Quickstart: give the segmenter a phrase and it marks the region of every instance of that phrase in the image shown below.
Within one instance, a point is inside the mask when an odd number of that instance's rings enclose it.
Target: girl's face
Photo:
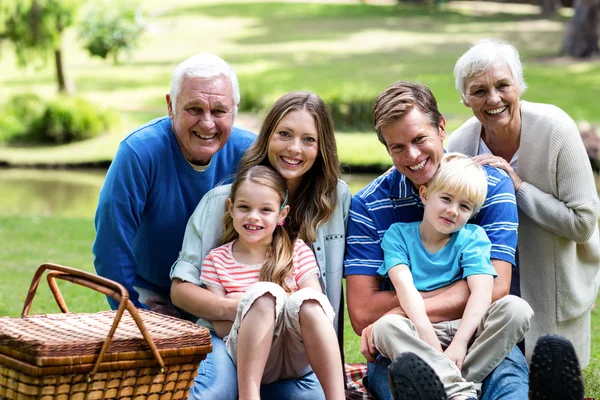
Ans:
[[[425,206],[422,225],[428,229],[433,229],[438,232],[445,235],[449,235],[461,229],[473,215],[474,204],[465,195],[455,195],[447,193],[443,191],[438,191],[428,195],[425,186],[421,186],[420,190],[421,198]]]
[[[268,159],[271,165],[286,181],[288,188],[291,192],[295,192],[302,180],[303,175],[311,169],[319,153],[318,133],[314,118],[310,113],[303,109],[288,112],[281,120],[274,130],[269,143],[268,154]]]
[[[278,223],[282,224],[289,210],[289,206],[287,206],[280,212],[281,202],[280,198],[275,190],[267,186],[249,181],[245,181],[238,186],[235,196],[235,203],[229,197],[227,201],[229,211],[232,217],[234,228],[239,235],[239,240],[243,242],[264,245],[271,244],[273,233]]]

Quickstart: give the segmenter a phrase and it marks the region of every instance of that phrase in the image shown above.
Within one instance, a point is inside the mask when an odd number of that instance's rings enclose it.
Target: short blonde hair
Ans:
[[[438,170],[432,179],[427,185],[427,194],[430,195],[434,193],[442,191],[454,195],[465,195],[473,204],[473,214],[479,211],[483,204],[487,195],[487,175],[484,169],[469,157],[459,153],[445,153],[442,159]]]

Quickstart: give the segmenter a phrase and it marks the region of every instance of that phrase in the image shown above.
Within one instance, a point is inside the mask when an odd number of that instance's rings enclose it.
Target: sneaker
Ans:
[[[443,385],[434,370],[421,358],[414,353],[406,352],[399,356],[396,360],[392,362],[388,368],[388,374],[391,391],[395,400],[448,400]]]
[[[570,341],[562,336],[552,335],[545,335],[538,340],[533,352],[530,367],[530,379],[529,400],[584,400],[584,387],[579,363],[574,349]]]

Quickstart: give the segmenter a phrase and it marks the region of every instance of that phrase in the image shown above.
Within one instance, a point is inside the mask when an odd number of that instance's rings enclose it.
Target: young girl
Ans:
[[[270,167],[260,165],[241,170],[232,186],[224,221],[224,232],[221,238],[223,245],[209,252],[203,262],[201,279],[207,289],[220,297],[241,297],[235,321],[214,321],[213,326],[219,337],[226,337],[226,348],[237,368],[240,399],[260,398],[260,385],[281,379],[298,378],[313,370],[320,382],[327,399],[344,399],[344,389],[341,359],[335,330],[332,324],[334,312],[327,298],[322,292],[318,278],[319,270],[312,251],[301,239],[292,239],[283,224],[289,211],[286,181]]]

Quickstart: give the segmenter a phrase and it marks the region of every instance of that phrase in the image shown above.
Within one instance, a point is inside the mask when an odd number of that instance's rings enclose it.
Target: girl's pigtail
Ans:
[[[267,255],[267,259],[260,272],[259,280],[273,282],[283,287],[288,293],[292,292],[286,283],[286,278],[292,274],[294,270],[293,255],[294,257],[294,246],[295,238],[292,238],[287,231],[282,225],[278,225],[274,232],[271,246]]]

